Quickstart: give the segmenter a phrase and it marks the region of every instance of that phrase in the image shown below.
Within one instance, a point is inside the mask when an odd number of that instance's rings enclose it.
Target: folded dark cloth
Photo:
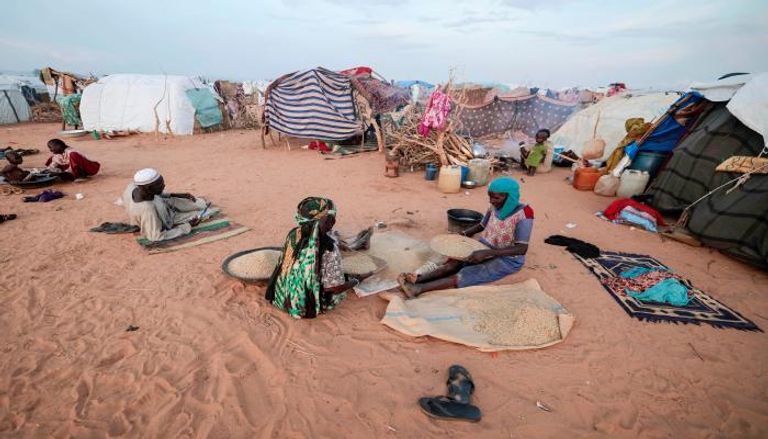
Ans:
[[[560,235],[553,235],[544,240],[544,242],[552,245],[562,246],[566,247],[566,250],[587,259],[600,257],[601,252],[598,246],[580,240]]]
[[[89,230],[93,232],[112,234],[134,233],[140,231],[140,227],[134,225],[123,223],[117,223],[105,222],[100,225]]]
[[[59,191],[46,190],[41,193],[37,195],[33,196],[28,196],[23,198],[23,202],[48,202],[56,199],[63,198],[65,194]]]

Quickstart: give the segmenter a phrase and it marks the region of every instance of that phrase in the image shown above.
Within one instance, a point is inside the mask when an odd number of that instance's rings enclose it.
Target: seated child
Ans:
[[[48,169],[53,175],[57,175],[63,180],[71,181],[79,178],[83,178],[93,176],[97,174],[100,168],[100,163],[90,160],[82,154],[69,147],[66,143],[59,139],[52,139],[47,144],[50,151],[53,155],[45,162]]]
[[[543,164],[548,154],[552,154],[551,151],[553,149],[551,143],[547,140],[551,134],[548,129],[540,129],[536,135],[536,142],[531,149],[524,154],[524,167],[527,169],[529,177],[535,175],[538,167]]]
[[[4,167],[0,172],[7,182],[19,182],[24,180],[32,174],[28,171],[23,169],[19,166],[24,162],[22,156],[18,153],[14,151],[5,153],[5,157],[9,164]]]

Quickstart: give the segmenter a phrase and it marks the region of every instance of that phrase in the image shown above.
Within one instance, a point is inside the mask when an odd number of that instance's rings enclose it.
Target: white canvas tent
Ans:
[[[31,111],[29,105],[20,90],[20,86],[11,78],[0,76],[0,124],[10,124],[28,121],[31,116]]]
[[[135,130],[143,132],[154,132],[171,133],[181,135],[192,135],[195,123],[195,109],[185,93],[187,89],[208,88],[198,80],[184,76],[124,74],[117,74],[104,77],[84,89],[80,109],[84,130]]]
[[[619,95],[602,99],[596,104],[574,114],[553,134],[550,140],[555,146],[563,146],[566,150],[570,149],[580,156],[586,143],[592,140],[594,131],[597,123],[597,137],[603,139],[606,143],[603,159],[607,158],[613,151],[619,142],[626,135],[625,122],[628,118],[641,117],[648,122],[665,113],[668,108],[679,96],[673,93],[657,93],[637,96],[631,95]]]

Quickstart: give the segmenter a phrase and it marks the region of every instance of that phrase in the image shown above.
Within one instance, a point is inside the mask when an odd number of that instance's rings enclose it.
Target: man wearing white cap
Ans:
[[[157,170],[150,168],[145,168],[135,173],[133,181],[124,191],[122,199],[131,224],[140,227],[142,235],[150,241],[162,241],[176,238],[190,233],[192,228],[200,221],[200,216],[207,212],[208,203],[204,200],[187,193],[163,193],[165,186],[163,178]]]

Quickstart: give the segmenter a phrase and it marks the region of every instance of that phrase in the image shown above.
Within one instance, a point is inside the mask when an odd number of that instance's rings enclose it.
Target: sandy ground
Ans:
[[[23,204],[18,196],[0,197],[0,213],[17,212],[18,220],[0,225],[0,437],[140,437],[283,438],[440,437],[721,438],[768,437],[768,339],[765,334],[700,326],[645,323],[629,318],[582,265],[561,249],[542,242],[570,222],[578,225],[567,233],[609,250],[652,254],[711,294],[768,329],[768,275],[707,249],[661,241],[657,236],[602,222],[592,215],[609,200],[574,190],[564,183],[565,171],[525,179],[522,198],[534,207],[537,217],[527,268],[506,283],[534,278],[578,318],[566,342],[544,350],[491,355],[435,339],[403,337],[378,323],[387,305],[380,298],[350,299],[331,313],[315,320],[295,321],[264,303],[263,290],[226,278],[219,269],[221,259],[238,250],[280,243],[291,224],[297,202],[306,195],[326,195],[338,203],[340,231],[352,233],[378,220],[413,219],[409,233],[424,239],[445,229],[445,210],[451,207],[486,208],[483,189],[446,197],[418,174],[385,179],[383,157],[373,154],[329,162],[313,152],[275,148],[262,150],[255,131],[232,132],[166,139],[145,135],[114,141],[71,141],[73,146],[102,163],[103,173],[91,181],[59,187],[68,197],[46,204]],[[136,169],[150,165],[161,169],[171,190],[190,191],[218,202],[229,216],[253,230],[231,239],[170,254],[147,256],[129,236],[101,236],[86,231],[103,221],[124,219],[122,208],[113,204]],[[416,404],[418,397],[445,393],[445,372],[452,363],[461,363],[473,373],[477,387],[475,402],[485,413],[480,424],[439,422],[422,415]],[[56,124],[0,127],[0,142],[40,148],[57,132]],[[45,153],[26,159],[29,166],[42,165]],[[536,408],[537,399],[554,408],[550,414]],[[140,326],[137,332],[125,332],[128,325]]]

